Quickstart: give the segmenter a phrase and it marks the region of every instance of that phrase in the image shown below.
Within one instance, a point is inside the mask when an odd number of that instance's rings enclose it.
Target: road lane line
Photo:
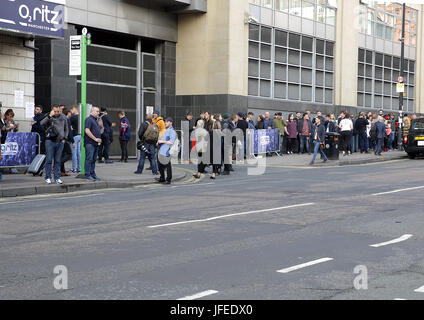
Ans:
[[[380,193],[372,194],[372,196],[377,196],[389,194],[402,192],[406,191],[422,189],[424,188],[424,186],[419,186],[417,187],[408,188],[404,189],[401,189],[385,192]]]
[[[258,213],[274,211],[293,208],[308,206],[314,205],[314,203],[304,203],[306,204],[301,204],[295,205],[276,208],[260,210],[245,212],[241,213],[231,214],[213,217],[204,219],[192,220],[164,224],[158,225],[148,226],[148,228],[157,228],[161,227],[179,225],[184,224],[197,223],[204,222],[231,217],[245,215],[256,213]]]
[[[37,201],[41,201],[58,200],[62,200],[79,198],[96,196],[103,195],[104,195],[104,193],[101,193],[97,194],[93,194],[85,195],[70,197],[61,197],[55,198],[57,197],[52,197],[40,199],[34,199],[18,201],[10,202],[0,202],[0,205],[9,204],[15,204],[32,202]]]
[[[208,291],[201,292],[194,295],[188,296],[178,299],[176,300],[192,300],[197,299],[214,294],[218,293],[218,291],[212,290],[206,290]]]
[[[320,259],[305,263],[287,268],[279,270],[277,270],[277,272],[282,273],[287,273],[300,269],[310,266],[315,265],[321,263],[327,262],[335,259],[331,258],[323,258],[321,259]]]
[[[401,242],[407,240],[413,236],[412,234],[406,234],[396,239],[389,241],[372,245],[369,246],[373,247],[379,247],[388,245]]]
[[[396,298],[394,300],[401,301],[408,300],[406,299],[400,298]]]
[[[205,183],[191,184],[183,185],[173,186],[170,188],[175,188],[188,187],[197,186],[195,187],[199,186],[212,185],[216,183],[211,182],[213,183]]]
[[[424,293],[424,286],[423,286],[419,288],[415,290],[414,291],[414,292],[423,293]]]

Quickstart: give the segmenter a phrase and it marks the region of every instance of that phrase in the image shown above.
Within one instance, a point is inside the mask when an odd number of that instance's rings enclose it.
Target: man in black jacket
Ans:
[[[103,125],[104,130],[101,136],[102,142],[99,148],[98,157],[98,159],[99,163],[103,163],[102,157],[103,159],[103,156],[105,160],[104,162],[108,164],[113,163],[113,161],[109,159],[109,154],[110,146],[113,141],[113,133],[112,128],[113,124],[111,119],[108,115],[107,110],[105,107],[101,107],[101,112],[99,116]]]
[[[320,145],[324,144],[325,146],[325,126],[321,123],[321,119],[317,117],[316,119],[315,117],[315,125],[313,130],[314,148],[314,154],[311,162],[310,165],[313,165],[319,150],[323,158],[323,162],[327,162],[328,159]]]
[[[142,174],[144,168],[145,158],[148,157],[152,168],[152,175],[159,175],[156,160],[155,144],[147,142],[144,136],[148,128],[152,123],[152,115],[147,113],[145,122],[141,124],[138,132],[138,136],[140,141],[140,146],[141,144],[139,163],[137,169],[134,173],[137,174]],[[152,124],[155,126],[157,124]]]
[[[367,119],[365,117],[365,113],[361,112],[358,119],[356,120],[355,125],[355,129],[358,134],[359,140],[359,147],[361,154],[365,152],[366,153],[368,153],[368,149],[367,142],[368,138],[367,137],[366,128],[369,123]]]
[[[230,158],[228,159],[224,159],[224,170],[223,175],[229,175],[231,171],[235,171],[232,167],[232,155],[235,151],[235,137],[233,137],[231,145],[224,145],[223,153],[224,157],[229,154],[231,154]],[[237,127],[237,123],[238,117],[236,114],[232,114],[230,118],[226,121],[223,124],[222,130],[229,129],[232,133]],[[225,162],[230,162],[226,164]]]
[[[37,105],[34,110],[34,115],[33,120],[31,123],[32,127],[31,128],[31,132],[38,133],[40,137],[40,153],[42,154],[46,154],[45,143],[45,132],[46,128],[42,125],[41,126],[40,121],[44,119],[47,115],[42,113],[42,106],[38,105]]]

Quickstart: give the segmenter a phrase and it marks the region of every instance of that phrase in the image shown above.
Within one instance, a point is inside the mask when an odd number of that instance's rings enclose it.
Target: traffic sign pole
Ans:
[[[85,175],[85,149],[84,144],[85,130],[86,108],[87,100],[86,102],[87,79],[87,48],[91,43],[90,34],[87,34],[87,30],[88,29],[84,28],[82,34],[82,41],[81,60],[82,58],[81,67],[81,175]]]

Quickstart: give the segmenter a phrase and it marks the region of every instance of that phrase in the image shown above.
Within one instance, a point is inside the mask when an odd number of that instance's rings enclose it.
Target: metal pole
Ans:
[[[87,103],[86,99],[87,83],[87,48],[91,43],[91,35],[87,33],[87,29],[84,27],[82,34],[81,67],[81,175],[85,175],[85,149],[84,145],[85,127],[86,111]]]
[[[404,58],[405,52],[405,25],[406,9],[406,5],[407,4],[403,3],[402,24],[401,48],[401,58],[400,75],[404,78],[405,56]],[[399,94],[399,115],[398,140],[398,144],[399,150],[402,150],[402,144],[403,136],[402,138],[403,126],[403,111],[404,93],[402,92],[400,93]]]
[[[86,48],[86,34],[82,34],[82,47],[81,80],[81,106],[82,104],[81,111],[81,175],[85,175],[85,151],[84,142],[85,130],[86,108],[86,88],[87,84],[86,73],[86,53],[87,55]]]

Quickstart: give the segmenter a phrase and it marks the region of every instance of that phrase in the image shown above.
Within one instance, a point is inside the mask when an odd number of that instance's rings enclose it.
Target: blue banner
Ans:
[[[63,38],[64,36],[64,5],[38,0],[1,0],[0,19],[0,28],[38,35]]]
[[[274,152],[279,151],[279,129],[267,129],[265,130],[255,130],[253,138],[254,147],[253,149],[255,154],[258,154],[268,152]]]
[[[38,153],[38,133],[21,133],[9,132],[6,139],[5,144],[1,145],[1,159],[0,166],[12,167],[17,166],[29,166]]]

